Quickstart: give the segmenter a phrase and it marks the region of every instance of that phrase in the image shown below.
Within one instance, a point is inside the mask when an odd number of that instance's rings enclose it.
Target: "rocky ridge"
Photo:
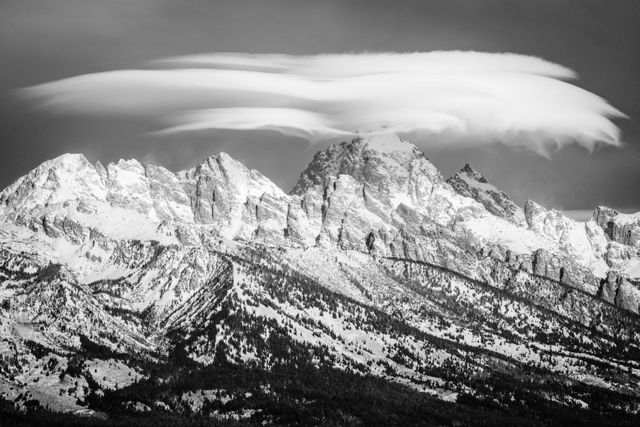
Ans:
[[[268,320],[268,327],[259,336],[278,335],[310,348],[311,354],[342,370],[370,363],[379,364],[364,371],[443,396],[476,389],[461,379],[453,389],[416,372],[416,365],[441,366],[444,360],[461,360],[461,350],[482,359],[486,351],[510,353],[509,364],[549,363],[535,353],[553,341],[546,335],[557,329],[569,338],[562,361],[594,357],[616,366],[623,363],[611,348],[623,348],[632,377],[640,367],[635,354],[640,291],[632,273],[639,260],[632,219],[604,208],[597,208],[593,219],[582,224],[530,201],[522,209],[468,165],[447,181],[415,145],[392,136],[368,137],[338,144],[316,154],[291,193],[285,193],[264,176],[222,153],[178,174],[156,165],[142,165],[134,159],[106,165],[90,163],[83,155],[67,154],[44,163],[0,192],[0,298],[5,306],[0,313],[5,396],[17,397],[7,387],[38,393],[54,408],[74,408],[75,401],[88,402],[95,390],[87,368],[103,358],[85,356],[78,372],[71,370],[73,355],[93,343],[118,354],[139,354],[152,358],[162,354],[181,354],[205,366],[218,363],[221,351],[226,360],[272,369],[275,348],[263,353],[265,344],[242,336],[241,331]],[[88,389],[54,397],[67,380],[52,381],[48,395],[33,379],[46,371],[32,351],[35,344],[47,348],[70,378],[84,378]],[[401,333],[362,324],[362,318],[377,318],[383,313],[403,325]],[[409,362],[380,349],[377,343],[403,347],[420,360]],[[128,362],[118,369],[136,373],[127,378],[143,378],[145,370]],[[522,328],[503,323],[515,313],[526,323]],[[361,349],[349,331],[357,331],[367,337]],[[588,375],[589,369],[575,365],[575,375]],[[465,350],[449,348],[453,335]],[[430,352],[446,354],[437,364]],[[478,362],[485,374],[492,363]],[[585,338],[596,345],[594,350],[584,346]],[[22,368],[11,361],[26,357]],[[436,346],[423,355],[425,343]],[[534,331],[538,338],[520,339]],[[324,350],[327,341],[338,351]]]
[[[425,155],[409,142],[387,138],[361,138],[333,146],[315,156],[289,195],[257,171],[250,170],[224,153],[211,157],[190,170],[174,173],[158,165],[143,166],[134,159],[104,166],[91,164],[81,155],[65,155],[43,164],[0,193],[1,215],[7,222],[54,237],[66,236],[72,243],[85,242],[93,232],[114,239],[135,238],[199,246],[216,236],[225,241],[252,240],[293,247],[325,246],[356,250],[381,256],[444,264],[479,278],[491,274],[478,267],[487,256],[497,257],[517,268],[569,283],[593,294],[598,294],[602,279],[612,274],[633,280],[634,264],[638,259],[634,234],[637,221],[597,209],[593,220],[581,223],[529,201],[521,208],[468,165],[446,181]]]
[[[489,183],[484,176],[474,169],[468,163],[457,173],[446,181],[460,194],[474,199],[481,203],[488,211],[495,215],[506,219],[517,225],[521,226],[525,225],[525,218],[523,210],[505,193]]]

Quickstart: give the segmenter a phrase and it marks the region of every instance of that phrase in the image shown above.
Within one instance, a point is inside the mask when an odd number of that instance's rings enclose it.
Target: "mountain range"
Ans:
[[[0,192],[0,411],[15,420],[49,419],[64,424],[77,420],[104,425],[132,422],[275,424],[437,424],[553,424],[636,425],[640,420],[640,214],[623,214],[606,207],[596,207],[591,219],[582,223],[530,200],[521,207],[468,164],[447,180],[415,145],[394,135],[364,135],[317,152],[290,193],[222,152],[189,169],[174,173],[161,166],[126,159],[111,164],[92,163],[81,154],[66,154],[43,163]]]

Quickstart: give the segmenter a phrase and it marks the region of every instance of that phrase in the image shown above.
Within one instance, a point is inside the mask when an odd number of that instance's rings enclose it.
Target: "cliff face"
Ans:
[[[640,248],[640,216],[638,213],[634,214],[623,214],[607,207],[599,206],[594,210],[593,218],[605,231],[610,240],[629,246],[636,248]]]
[[[454,189],[458,193],[466,197],[473,198],[483,205],[488,211],[495,215],[508,220],[519,226],[525,226],[525,219],[523,210],[505,193],[489,183],[483,175],[474,169],[467,163],[458,173],[446,180]]]

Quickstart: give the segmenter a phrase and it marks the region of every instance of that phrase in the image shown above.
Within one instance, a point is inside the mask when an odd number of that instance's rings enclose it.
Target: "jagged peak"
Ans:
[[[85,155],[81,153],[64,153],[44,163],[57,164],[89,163]]]
[[[43,173],[52,169],[76,170],[83,167],[91,167],[93,166],[85,156],[81,153],[65,153],[43,162],[35,168],[28,172],[25,176]]]
[[[485,177],[468,163],[454,175],[447,180],[447,183],[452,186],[457,193],[463,196],[472,198],[483,205],[488,211],[497,216],[506,219],[515,224],[521,226],[525,226],[525,217],[522,210],[507,194],[488,182]]]
[[[223,151],[211,155],[202,160],[199,164],[203,165],[206,164],[210,165],[212,164],[229,162],[240,163],[227,153]]]
[[[488,182],[484,175],[475,169],[468,163],[466,163],[464,167],[456,174],[459,175],[464,175],[478,182],[486,184]]]
[[[411,142],[401,139],[395,134],[388,134],[376,133],[360,135],[351,140],[332,145],[324,150],[317,152],[300,177],[292,191],[293,194],[301,194],[310,187],[321,184],[329,177],[343,174],[350,175],[360,181],[365,180],[382,175],[386,175],[391,178],[403,176],[412,168],[411,164],[416,161],[421,162],[422,169],[434,180],[441,180],[442,178],[436,168],[430,163],[425,155]]]
[[[53,158],[45,161],[25,174],[22,178],[30,177],[32,180],[44,174],[51,174],[54,172],[57,174],[73,174],[85,169],[90,172],[95,171],[95,166],[81,153],[65,153]]]
[[[525,202],[524,206],[525,212],[531,212],[544,210],[548,210],[545,208],[540,204],[530,199],[529,199]]]
[[[105,165],[99,161],[91,163],[83,153],[65,153],[52,159],[46,161],[28,173],[26,175],[48,169],[54,169],[63,168],[69,170],[75,168],[86,168],[93,169],[101,175],[104,171],[115,169],[135,170],[144,171],[145,167],[136,158],[126,159],[120,159],[115,162],[110,162]]]
[[[140,169],[144,169],[144,167],[141,162],[134,158],[128,159],[124,159],[120,158],[117,162],[110,162],[108,166],[123,168],[129,169],[131,168]]]
[[[53,205],[71,200],[77,200],[81,198],[104,198],[105,189],[97,168],[82,153],[65,153],[42,163],[34,169],[30,171],[6,188],[0,194],[0,199],[7,209],[27,210],[42,206]]]
[[[199,162],[194,166],[190,168],[177,172],[176,175],[181,176],[193,177],[201,173],[206,170],[211,171],[217,171],[215,170],[226,171],[235,170],[244,174],[252,174],[254,175],[259,174],[262,176],[258,171],[249,169],[248,167],[225,152],[219,152],[219,153],[211,155]]]
[[[267,177],[257,170],[248,168],[245,164],[237,160],[227,153],[221,152],[208,157],[193,167],[176,173],[179,178],[187,181],[196,180],[203,176],[214,177],[215,181],[222,182],[235,188],[240,193],[244,194],[259,195],[267,193],[277,197],[285,197],[285,192]]]
[[[458,172],[446,181],[451,185],[460,193],[468,197],[475,197],[470,195],[470,189],[473,188],[477,191],[483,192],[498,193],[508,199],[507,195],[492,184],[488,182],[484,175],[475,169],[467,162]]]

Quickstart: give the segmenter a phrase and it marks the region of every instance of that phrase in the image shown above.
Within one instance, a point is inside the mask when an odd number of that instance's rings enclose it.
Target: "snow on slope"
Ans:
[[[490,212],[497,216],[508,220],[519,226],[525,225],[524,212],[507,194],[501,191],[487,181],[484,176],[467,164],[460,171],[446,181],[456,190],[454,191],[466,197],[472,198],[479,202]]]
[[[411,153],[418,148],[410,142],[402,139],[393,133],[380,133],[376,134],[364,134],[362,140],[371,150],[383,153],[387,153],[406,152]]]

